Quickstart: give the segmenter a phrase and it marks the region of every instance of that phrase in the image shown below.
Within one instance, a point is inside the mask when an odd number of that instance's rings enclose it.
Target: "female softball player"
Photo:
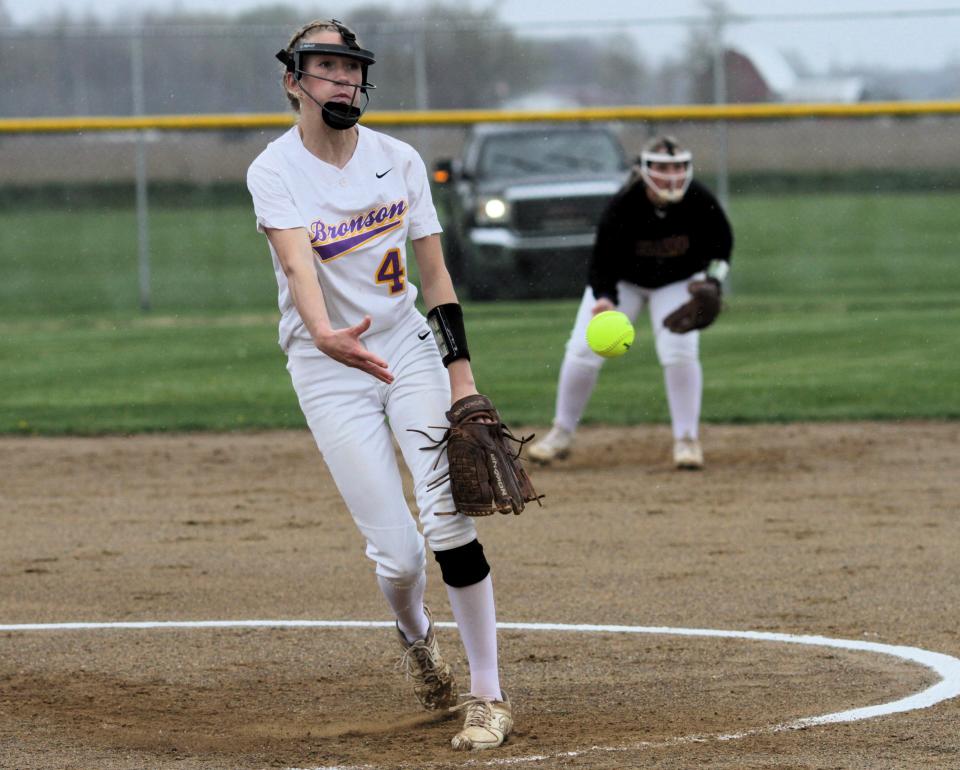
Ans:
[[[589,348],[584,334],[591,317],[606,310],[622,310],[634,323],[642,307],[648,306],[658,359],[663,369],[674,440],[673,459],[677,468],[700,469],[704,461],[698,434],[703,382],[699,353],[699,329],[706,328],[719,314],[721,286],[729,268],[733,243],[731,228],[719,202],[705,187],[692,179],[692,155],[671,136],[658,136],[647,142],[628,182],[609,203],[599,225],[590,268],[590,285],[586,287],[560,371],[554,421],[548,434],[529,449],[530,458],[545,463],[569,453],[577,427],[597,381],[604,359]]]
[[[259,230],[266,235],[279,288],[280,342],[299,402],[318,447],[366,543],[366,555],[375,562],[378,584],[394,614],[406,672],[414,679],[416,695],[426,709],[464,709],[466,725],[451,739],[454,749],[489,749],[500,745],[512,729],[511,705],[500,688],[494,596],[489,568],[472,519],[456,512],[448,483],[431,483],[447,474],[446,455],[421,451],[424,427],[446,425],[450,402],[477,393],[467,351],[462,315],[440,248],[439,227],[422,158],[408,145],[358,124],[374,87],[366,78],[375,55],[360,46],[354,32],[337,20],[311,22],[297,31],[277,57],[284,64],[283,87],[299,118],[296,126],[268,145],[249,167],[247,179]],[[425,540],[438,562],[469,664],[471,692],[459,706],[452,672],[440,653],[430,614],[423,602],[425,583]],[[405,501],[393,443],[394,438],[411,473],[423,536],[419,533]],[[411,238],[428,317],[415,310],[416,288],[408,280],[406,242]],[[442,329],[445,355],[441,354],[433,329]]]

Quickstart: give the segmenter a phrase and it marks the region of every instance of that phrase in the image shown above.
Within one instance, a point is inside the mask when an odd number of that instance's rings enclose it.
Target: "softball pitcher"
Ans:
[[[299,122],[265,149],[250,166],[247,179],[259,231],[266,234],[276,276],[281,314],[279,342],[287,357],[289,374],[313,437],[363,537],[382,592],[394,614],[404,665],[424,708],[465,710],[465,726],[451,739],[454,749],[489,749],[500,745],[512,729],[511,704],[500,688],[494,596],[490,571],[472,519],[457,512],[448,483],[441,483],[447,471],[446,456],[424,451],[423,427],[446,425],[451,402],[476,394],[460,309],[441,251],[438,222],[423,161],[410,146],[358,124],[374,87],[367,76],[375,55],[360,46],[353,32],[337,20],[311,22],[297,31],[277,57],[284,64],[283,87]],[[438,562],[469,664],[471,692],[458,707],[453,674],[440,653],[429,610],[424,606],[426,542]],[[405,501],[394,446],[395,440],[412,475],[422,534],[418,530]],[[409,236],[418,265],[428,318],[415,309],[416,287],[409,282],[406,243]],[[439,327],[447,336],[443,357],[435,336]]]
[[[657,136],[646,144],[628,182],[609,203],[599,225],[590,267],[590,285],[586,287],[560,371],[553,427],[543,439],[529,448],[529,456],[543,464],[569,453],[577,427],[599,377],[604,359],[589,348],[584,334],[592,316],[607,310],[621,310],[633,323],[645,305],[649,311],[658,359],[663,369],[674,440],[672,461],[680,469],[700,469],[704,461],[698,433],[704,379],[699,358],[699,330],[708,327],[719,313],[722,283],[728,272],[733,244],[731,228],[718,200],[693,178],[692,154],[670,136]]]

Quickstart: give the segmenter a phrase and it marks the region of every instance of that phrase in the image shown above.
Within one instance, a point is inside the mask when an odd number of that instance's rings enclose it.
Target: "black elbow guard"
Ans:
[[[432,331],[441,355],[444,366],[448,366],[453,361],[461,358],[470,360],[463,319],[462,307],[456,303],[448,303],[432,308],[427,315],[427,321]]]

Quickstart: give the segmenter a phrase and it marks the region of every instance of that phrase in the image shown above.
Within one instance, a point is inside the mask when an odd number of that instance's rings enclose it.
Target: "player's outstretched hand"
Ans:
[[[316,345],[322,352],[343,364],[363,371],[388,384],[392,383],[394,378],[388,367],[387,362],[364,347],[359,338],[371,326],[371,318],[368,314],[362,321],[351,327],[333,330]]]
[[[602,312],[614,310],[616,307],[610,299],[606,297],[602,297],[597,300],[591,311],[592,315],[595,316]]]

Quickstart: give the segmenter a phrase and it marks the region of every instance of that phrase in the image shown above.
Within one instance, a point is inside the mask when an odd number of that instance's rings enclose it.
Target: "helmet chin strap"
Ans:
[[[363,112],[360,108],[350,105],[332,101],[321,105],[322,117],[326,125],[336,130],[345,130],[351,128],[356,125]]]
[[[333,129],[341,131],[351,128],[356,125],[369,104],[369,96],[361,86],[347,83],[316,75],[301,73],[301,74],[337,84],[354,88],[354,100],[358,89],[366,100],[362,108],[354,105],[352,99],[350,104],[332,101],[321,103],[306,90],[301,87],[301,91],[321,109],[321,115],[326,125]]]

